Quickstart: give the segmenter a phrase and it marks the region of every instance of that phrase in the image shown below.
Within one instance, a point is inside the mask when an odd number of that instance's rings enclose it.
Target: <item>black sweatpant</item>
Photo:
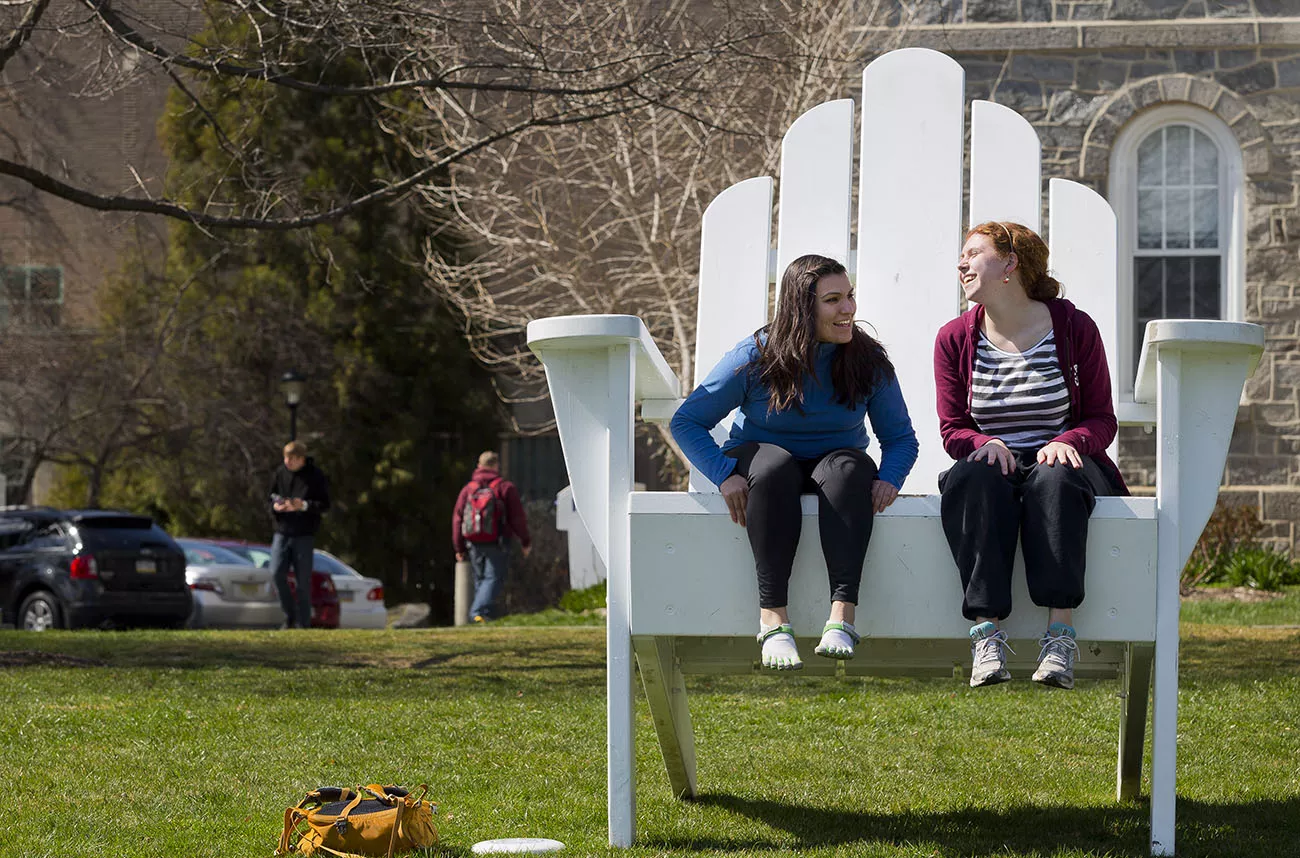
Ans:
[[[1035,452],[1016,452],[1017,467],[1010,475],[1003,475],[999,467],[982,461],[959,461],[939,477],[942,525],[960,574],[963,591],[963,615],[972,621],[979,617],[1005,619],[1011,612],[1011,578],[1018,537],[1023,549],[1028,587],[1032,601],[1041,607],[1074,609],[1083,601],[1087,527],[1096,497],[1116,493],[1107,475],[1091,457],[1083,456],[1080,470],[1066,464],[1037,464]]]
[[[819,527],[822,549],[826,560],[832,601],[857,602],[862,570],[873,524],[871,487],[878,474],[876,463],[862,450],[838,449],[811,460],[799,460],[780,446],[750,441],[725,453],[738,461],[735,473],[747,478],[749,491],[746,514],[748,536],[755,559],[761,608],[781,608],[788,604],[788,584],[801,530],[800,493],[816,494],[819,501]]]

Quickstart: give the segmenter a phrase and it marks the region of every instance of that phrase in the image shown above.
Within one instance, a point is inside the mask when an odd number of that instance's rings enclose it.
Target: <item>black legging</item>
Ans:
[[[816,494],[819,500],[819,531],[830,584],[831,600],[857,604],[860,579],[873,525],[872,486],[878,472],[875,462],[862,450],[846,449],[832,450],[817,459],[799,460],[780,446],[749,441],[725,453],[738,461],[735,473],[747,478],[749,491],[746,514],[748,536],[755,559],[761,608],[782,608],[788,604],[788,584],[801,531],[801,492]]]

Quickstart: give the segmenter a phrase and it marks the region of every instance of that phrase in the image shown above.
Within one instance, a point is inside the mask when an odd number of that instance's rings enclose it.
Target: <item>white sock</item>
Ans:
[[[765,666],[777,666],[799,664],[801,662],[793,636],[789,633],[781,632],[764,639],[762,647],[762,661]],[[761,634],[765,634],[779,626],[767,626],[761,625]]]
[[[856,632],[855,628],[851,623],[843,622],[845,630],[837,629],[829,629],[824,631],[821,641],[821,647],[825,649],[852,651],[855,645],[850,632]]]

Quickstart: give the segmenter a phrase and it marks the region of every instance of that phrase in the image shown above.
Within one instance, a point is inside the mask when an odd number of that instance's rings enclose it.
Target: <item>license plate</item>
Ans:
[[[262,585],[257,583],[245,583],[241,582],[237,584],[237,592],[241,597],[250,599],[259,597],[262,593]]]
[[[135,570],[137,574],[155,574],[157,570],[156,562],[153,560],[145,560],[141,559],[136,561],[135,566]]]
[[[355,594],[349,590],[340,590],[338,593],[338,598],[340,602],[352,602]]]

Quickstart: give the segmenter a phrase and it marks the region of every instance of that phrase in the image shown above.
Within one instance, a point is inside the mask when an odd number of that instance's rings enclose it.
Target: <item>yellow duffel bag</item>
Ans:
[[[415,799],[402,787],[373,784],[359,788],[325,787],[309,792],[299,804],[285,810],[284,827],[276,855],[293,852],[312,857],[318,850],[344,858],[363,856],[384,856],[433,845],[438,837],[432,818],[436,805],[424,800],[428,790],[427,785],[421,785],[422,793]]]

